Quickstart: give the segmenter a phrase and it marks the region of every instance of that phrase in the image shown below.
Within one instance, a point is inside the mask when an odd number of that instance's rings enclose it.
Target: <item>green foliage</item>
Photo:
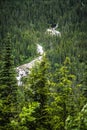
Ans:
[[[1,91],[0,98],[0,129],[7,129],[5,130],[9,129],[10,130],[10,121],[13,117],[14,119],[17,112],[16,111],[17,99],[16,94],[17,96],[17,85],[15,75],[15,71],[14,69],[12,56],[11,49],[11,39],[9,33],[5,39],[3,39],[3,45],[5,45],[5,53],[3,54],[2,63],[3,65],[0,72],[0,93]]]
[[[28,121],[31,122],[35,120],[35,119],[36,118],[31,115],[35,112],[35,108],[38,107],[39,104],[34,102],[30,104],[28,104],[28,108],[24,107],[23,106],[22,111],[19,116],[21,119],[21,123],[24,124]]]
[[[44,57],[41,62],[41,63],[36,64],[36,65],[32,70],[30,74],[28,80],[27,78],[27,82],[25,86],[26,87],[25,89],[25,93],[27,97],[26,96],[26,101],[35,101],[39,103],[39,107],[36,110],[35,114],[36,122],[33,122],[31,127],[29,128],[32,129],[45,129],[47,130],[48,128],[48,124],[47,120],[48,116],[48,112],[46,110],[48,102],[48,94],[49,90],[48,77],[48,65],[49,65],[46,59],[44,58],[46,57]]]
[[[19,112],[18,120],[16,119],[11,120],[11,123],[12,129],[17,130],[15,129],[22,130],[20,129],[28,130],[31,125],[32,122],[36,120],[36,118],[34,116],[35,110],[38,106],[39,108],[39,103],[37,102],[31,102],[33,103],[28,103],[27,106],[23,106],[23,107],[20,113]]]
[[[21,129],[28,130],[65,130],[85,130],[87,126],[86,112],[87,90],[87,43],[87,4],[86,0],[60,0],[52,0],[48,1],[44,0],[40,1],[41,0],[18,0],[12,1],[4,0],[6,1],[1,0],[0,3],[0,129],[3,130],[23,130]],[[35,69],[32,69],[31,74],[26,78],[23,86],[17,89],[15,74],[14,65],[17,66],[28,62],[38,56],[36,50],[36,43],[40,43],[43,47],[46,53],[47,58],[49,59],[51,68],[49,67],[48,63],[45,59],[39,64],[36,63]],[[61,33],[61,38],[57,37],[52,37],[45,34],[47,28],[51,28],[51,24],[56,24],[54,23],[58,23],[58,29]],[[6,34],[9,32],[11,34]]]
[[[13,39],[14,43],[13,45],[13,49],[12,53],[13,51],[15,65],[22,64],[25,62],[29,62],[30,61],[37,56],[36,48],[37,50],[36,46],[36,43],[38,43],[38,40],[36,36],[36,32],[32,29],[29,30],[25,29],[22,31],[20,29],[16,30],[14,29]]]
[[[67,117],[66,122],[65,129],[67,130],[71,130],[69,129],[74,130],[72,129],[79,130],[86,130],[87,128],[87,104],[85,104],[80,112],[78,113],[77,114],[75,117],[69,116]]]
[[[56,70],[54,74],[53,76],[52,74],[53,80],[54,81],[51,85],[51,89],[49,90],[51,90],[50,97],[48,98],[52,99],[52,101],[48,107],[49,117],[49,119],[51,126],[52,129],[55,130],[60,129],[58,130],[64,129],[66,120],[68,115],[72,116],[72,118],[75,118],[74,117],[81,109],[84,104],[85,100],[85,99],[82,94],[81,88],[81,84],[76,83],[76,77],[75,75],[70,72],[72,72],[71,70],[72,62],[71,62],[69,57],[66,57],[66,58],[63,65],[59,66],[56,66]],[[71,120],[69,121],[73,120],[70,118]]]
[[[44,1],[45,0],[39,1],[29,1],[25,0],[20,3],[20,0],[15,0],[14,2],[10,1],[5,1],[1,0],[0,9],[0,16],[1,20],[0,31],[0,37],[1,41],[3,37],[8,31],[12,34],[14,43],[13,45],[13,49],[12,49],[14,57],[15,65],[17,65],[21,64],[25,62],[28,62],[34,58],[36,54],[35,49],[35,45],[38,41],[38,39],[40,43],[44,43],[46,47],[46,50],[49,50],[48,53],[51,61],[52,58],[52,61],[60,62],[64,60],[64,59],[68,52],[70,56],[72,53],[76,53],[74,44],[75,42],[79,41],[79,38],[75,39],[73,43],[73,37],[77,37],[76,36],[75,32],[80,33],[81,38],[87,30],[86,29],[87,18],[85,17],[87,13],[86,9],[87,11],[86,4],[87,6],[86,0],[79,1],[73,1],[69,0],[65,1],[64,0],[60,1],[56,0]],[[53,40],[48,36],[45,37],[44,33],[45,35],[46,28],[52,26],[50,25],[58,22],[59,24],[59,31],[60,31],[62,35],[62,39],[61,44],[58,49],[59,41],[59,37],[55,40]],[[84,56],[85,56],[86,52],[82,51],[79,52],[82,52],[81,61]],[[51,50],[47,49],[47,47],[48,47],[55,48]],[[3,48],[2,42],[0,42],[0,46],[2,46]],[[55,53],[54,55],[54,50],[56,48],[57,48]],[[80,43],[84,43],[82,39]],[[86,44],[86,42],[85,38],[84,40]],[[66,44],[67,41],[67,45],[64,44]],[[70,46],[68,46],[69,43]]]
[[[8,33],[6,37],[3,39],[4,53],[3,55],[2,53],[2,62],[1,60],[3,67],[2,65],[0,76],[0,84],[9,85],[14,84],[12,85],[16,84],[15,72],[14,67],[14,63],[12,55],[12,46],[11,45],[12,43],[10,34]]]

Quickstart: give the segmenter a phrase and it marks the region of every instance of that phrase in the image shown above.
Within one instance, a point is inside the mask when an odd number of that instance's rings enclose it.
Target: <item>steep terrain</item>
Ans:
[[[0,130],[75,130],[87,130],[87,118],[86,114],[87,108],[87,0],[25,0],[0,0]],[[36,63],[39,61],[40,64]],[[16,67],[16,72],[14,71]]]

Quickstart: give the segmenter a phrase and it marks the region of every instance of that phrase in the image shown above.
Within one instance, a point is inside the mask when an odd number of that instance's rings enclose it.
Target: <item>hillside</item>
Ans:
[[[0,9],[1,14],[0,12],[1,23],[0,28],[0,35],[1,39],[3,38],[6,33],[7,32],[11,33],[13,42],[13,53],[15,61],[14,61],[16,65],[17,65],[21,63],[22,64],[28,59],[29,62],[32,58],[33,57],[34,58],[36,54],[35,48],[37,42],[38,43],[45,44],[46,48],[49,46],[50,46],[50,41],[48,41],[49,37],[45,37],[44,33],[48,27],[49,28],[52,24],[57,23],[58,23],[59,27],[59,31],[61,31],[62,36],[62,40],[65,39],[62,42],[63,45],[65,40],[66,41],[68,41],[67,37],[70,39],[74,39],[74,41],[79,42],[79,45],[82,39],[78,39],[79,35],[80,35],[84,38],[87,31],[86,27],[87,19],[86,17],[87,13],[86,1],[74,1],[68,0],[65,2],[64,0],[60,1],[56,0],[44,1],[45,0],[40,1],[38,0],[34,1],[30,0],[31,1],[23,0],[20,5],[20,0],[18,1],[15,0],[14,2],[9,0],[10,1],[7,0],[3,1],[1,0]],[[59,42],[58,38],[55,42],[55,44]],[[72,46],[79,46],[76,44],[77,45],[72,44],[74,45]],[[84,42],[84,46],[86,46],[85,44]]]
[[[22,0],[13,0],[15,1],[7,0],[1,0],[0,3],[0,87],[0,114],[0,130],[7,130],[44,130],[86,130],[87,128],[86,106],[87,104],[87,1],[85,0]],[[18,87],[16,78],[18,74],[15,72],[15,68],[21,69],[20,68],[27,64],[29,66],[32,62],[41,57],[37,52],[37,45],[41,45],[43,48],[46,55],[42,57],[41,63],[36,65],[32,67],[30,74],[22,78],[23,86],[22,84]]]

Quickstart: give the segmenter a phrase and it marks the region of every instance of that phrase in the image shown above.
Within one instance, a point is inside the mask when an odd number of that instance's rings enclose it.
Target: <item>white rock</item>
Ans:
[[[44,53],[43,48],[41,45],[37,44],[37,53],[39,53],[41,55]]]
[[[38,57],[32,61],[26,64],[24,64],[16,68],[16,69],[18,76],[16,78],[18,82],[18,86],[21,86],[22,84],[21,78],[28,75],[29,73],[30,75],[31,70],[35,65],[37,62],[41,62],[43,55],[41,55],[45,53],[44,52],[42,46],[41,47],[38,43],[37,46],[37,50],[38,52],[41,56]]]
[[[51,29],[47,29],[45,33],[46,34],[48,34],[52,36],[57,36],[61,37],[61,33],[58,31],[54,29],[56,28],[49,28]]]

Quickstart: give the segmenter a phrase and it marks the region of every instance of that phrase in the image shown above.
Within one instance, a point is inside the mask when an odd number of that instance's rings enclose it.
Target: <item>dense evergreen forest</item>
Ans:
[[[0,0],[0,130],[87,130],[87,0]],[[38,56],[36,49],[37,43],[43,46],[45,53],[41,62],[36,64],[31,70],[31,73],[22,79],[24,84],[18,87],[16,78],[17,74],[15,69],[16,67],[25,63],[28,63],[34,59]],[[52,36],[45,33],[47,29],[52,27],[53,25],[58,23],[58,27],[57,30],[61,32],[61,37],[56,36]]]

